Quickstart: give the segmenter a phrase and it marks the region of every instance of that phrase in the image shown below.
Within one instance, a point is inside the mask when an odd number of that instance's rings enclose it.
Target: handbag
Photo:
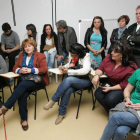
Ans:
[[[74,70],[83,68],[83,65],[81,65],[77,62],[79,61],[76,62],[74,67],[70,67],[67,69],[74,69]],[[81,79],[85,78],[89,78],[90,71],[88,74],[84,75],[74,75],[74,77],[81,78]]]
[[[21,81],[27,80],[34,81],[36,83],[41,83],[42,81],[42,76],[38,75],[40,74],[34,74],[31,73],[27,74],[21,74],[20,77],[21,77]]]

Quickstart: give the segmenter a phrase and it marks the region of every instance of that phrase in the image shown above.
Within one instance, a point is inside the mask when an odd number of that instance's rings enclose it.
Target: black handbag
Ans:
[[[41,83],[42,81],[42,76],[41,76],[37,74],[34,74],[31,73],[27,74],[22,74],[20,75],[21,79],[21,81],[28,80],[34,81],[36,83]]]
[[[83,65],[81,65],[77,62],[79,61],[76,62],[74,67],[70,67],[67,69],[74,69],[74,70],[83,68]],[[75,77],[83,79],[84,78],[89,78],[90,71],[88,74],[84,75],[72,75]]]

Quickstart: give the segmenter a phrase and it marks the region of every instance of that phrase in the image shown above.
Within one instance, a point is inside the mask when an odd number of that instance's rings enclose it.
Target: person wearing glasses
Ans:
[[[75,31],[73,27],[67,26],[67,25],[66,21],[62,20],[60,20],[56,23],[56,27],[58,31],[57,33],[58,39],[58,49],[56,57],[57,57],[58,65],[62,65],[60,64],[64,65],[64,61],[67,56],[69,55],[69,51],[70,47],[73,43],[77,43],[77,37]]]
[[[110,39],[111,45],[112,47],[114,43],[115,44],[118,40],[120,40],[123,33],[124,31],[124,34],[127,30],[127,26],[126,26],[129,22],[130,20],[128,16],[127,15],[123,15],[119,17],[117,21],[118,21],[119,27],[120,28],[113,29]],[[111,50],[111,46],[108,51],[109,54]]]
[[[37,89],[49,84],[48,76],[47,71],[47,66],[45,54],[37,52],[37,45],[35,41],[31,39],[27,38],[29,39],[25,39],[22,43],[21,48],[23,52],[19,54],[18,60],[17,61],[13,69],[13,72],[17,73],[15,74],[20,74],[18,81],[18,84],[16,88],[12,94],[9,98],[0,109],[0,115],[5,114],[8,110],[9,108],[10,110],[15,103],[18,99],[19,111],[19,112],[21,119],[21,124],[22,128],[24,131],[28,130],[28,123],[27,118],[28,120],[27,102],[27,98],[31,92]],[[31,74],[31,78],[30,80],[30,76]]]
[[[70,54],[69,57],[69,61],[66,65],[62,66],[59,66],[59,69],[63,72],[61,73],[69,75],[61,82],[56,92],[53,96],[51,100],[43,107],[46,110],[48,110],[53,107],[54,104],[59,101],[60,97],[61,98],[61,102],[59,108],[59,115],[55,122],[56,125],[58,125],[63,119],[66,113],[66,109],[68,105],[70,98],[71,93],[76,89],[81,89],[86,88],[92,85],[92,84],[88,76],[89,73],[91,68],[90,57],[89,53],[86,53],[84,47],[80,44],[76,43],[72,45],[69,50]]]
[[[108,78],[100,80],[100,84],[99,88],[95,91],[95,96],[98,101],[104,108],[107,112],[108,114],[110,109],[116,106],[119,102],[123,100],[124,96],[123,95],[123,91],[128,83],[128,79],[135,70],[139,68],[138,67],[133,56],[132,51],[128,43],[118,41],[112,48],[112,49],[111,53],[107,55],[99,67],[95,72],[95,74],[96,74],[92,80],[93,85],[97,85],[99,81],[101,75],[104,73],[106,74]]]
[[[102,17],[97,16],[95,17],[94,18],[90,28],[88,28],[86,33],[85,36],[84,43],[87,48],[87,49],[90,54],[91,63],[96,66],[94,67],[97,68],[98,68],[102,61],[105,57],[105,53],[104,50],[106,49],[107,43],[107,31],[104,26],[104,22],[102,18]]]

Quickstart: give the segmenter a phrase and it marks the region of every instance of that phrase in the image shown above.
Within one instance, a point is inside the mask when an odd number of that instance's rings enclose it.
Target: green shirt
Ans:
[[[140,68],[136,70],[131,76],[128,80],[128,81],[131,85],[135,87],[133,91],[132,92],[131,96],[131,100],[133,104],[140,103]]]

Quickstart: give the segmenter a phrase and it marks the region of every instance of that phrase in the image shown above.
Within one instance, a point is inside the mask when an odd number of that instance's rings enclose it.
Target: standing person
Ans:
[[[43,107],[45,110],[49,110],[55,103],[59,101],[60,97],[61,98],[61,102],[59,108],[59,115],[55,122],[56,125],[58,125],[63,119],[66,113],[66,109],[68,105],[70,98],[71,93],[76,89],[81,89],[86,88],[92,85],[92,84],[88,76],[89,71],[90,73],[90,67],[91,65],[90,61],[90,57],[89,53],[86,53],[84,47],[80,44],[76,43],[72,45],[69,51],[70,52],[70,56],[69,61],[66,65],[62,66],[59,66],[59,68],[62,72],[64,74],[68,74],[68,78],[67,76],[61,83],[58,88],[56,92],[53,96],[51,100]]]
[[[114,43],[115,44],[118,40],[120,40],[123,33],[124,31],[124,34],[127,30],[127,26],[126,26],[129,22],[130,20],[128,16],[127,15],[123,15],[119,17],[117,21],[118,21],[119,27],[120,28],[113,29],[110,40],[111,44],[109,49],[108,52],[109,54],[111,50],[111,45],[112,47]]]
[[[99,103],[104,107],[108,114],[109,112],[109,110],[114,107],[124,98],[123,94],[123,90],[124,90],[128,83],[128,79],[135,70],[139,68],[138,67],[133,56],[132,51],[128,43],[125,43],[117,42],[112,48],[111,54],[108,54],[103,61],[99,67],[95,72],[95,74],[96,74],[92,80],[93,85],[97,85],[99,81],[100,76],[105,72],[108,78],[102,79],[101,78],[100,83],[102,83],[101,87],[98,88],[95,92],[95,96]]]
[[[138,113],[139,113],[140,109],[140,87],[139,89],[140,83],[140,69],[137,69],[131,76],[128,80],[128,82],[129,82],[124,91],[124,96],[125,102],[119,104],[114,108],[110,110],[110,117],[108,123],[105,128],[102,136],[100,140],[126,140],[128,134],[131,129],[136,129],[136,132],[140,134],[140,127],[139,129],[140,121],[140,117]]]
[[[107,31],[104,26],[104,22],[102,18],[98,16],[94,17],[94,18],[90,28],[88,28],[86,33],[85,36],[84,43],[88,50],[90,54],[91,63],[96,66],[95,67],[95,68],[99,67],[99,66],[104,58],[105,58],[105,54],[104,49],[106,49],[107,43]]]
[[[37,51],[40,52],[40,37],[38,33],[37,32],[36,28],[34,24],[28,24],[26,27],[27,32],[24,36],[24,39],[30,38],[31,39],[35,41],[36,41],[37,45]]]
[[[2,26],[2,30],[5,32],[1,35],[1,54],[5,60],[6,55],[7,57],[8,55],[9,63],[9,72],[11,72],[12,71],[15,64],[15,57],[19,54],[20,50],[20,42],[18,34],[12,30],[11,31],[11,27],[8,23],[4,23]]]
[[[129,26],[127,31],[124,33],[123,34],[121,39],[125,41],[128,41],[133,51],[133,53],[139,67],[140,67],[140,4],[138,7],[137,5],[136,12],[136,16],[137,22]]]
[[[51,25],[49,24],[45,24],[43,28],[43,34],[41,36],[41,41],[40,52],[45,54],[48,68],[53,68],[54,62],[55,57],[57,53],[58,43],[58,41],[57,36],[53,30]]]
[[[19,54],[18,60],[17,61],[13,69],[14,72],[21,75],[19,78],[17,87],[9,98],[0,109],[0,115],[5,114],[8,110],[9,108],[10,110],[15,103],[18,99],[19,111],[19,113],[21,118],[21,122],[22,128],[25,132],[28,128],[28,123],[27,119],[28,114],[27,107],[27,98],[31,92],[31,91],[35,91],[34,90],[42,87],[49,84],[47,71],[47,67],[45,55],[41,53],[37,52],[36,43],[34,40],[30,39],[25,39],[22,43],[21,48],[23,52]],[[34,78],[34,80],[29,78],[31,74],[32,77],[31,78]],[[25,79],[26,78],[28,79]]]
[[[62,20],[60,20],[56,23],[56,27],[58,31],[58,51],[56,57],[57,57],[58,65],[61,65],[61,62],[63,66],[64,64],[64,59],[68,56],[70,47],[73,43],[77,43],[77,39],[76,34],[74,28],[67,26],[67,25],[66,21]]]

